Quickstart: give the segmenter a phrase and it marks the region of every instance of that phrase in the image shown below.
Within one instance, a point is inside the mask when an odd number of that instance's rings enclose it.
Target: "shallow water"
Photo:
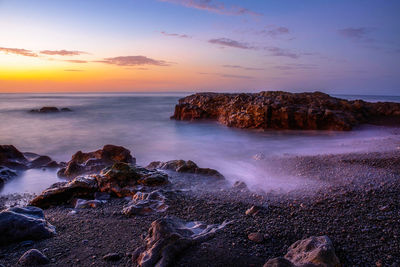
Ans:
[[[280,177],[270,175],[267,161],[261,164],[252,158],[256,154],[261,153],[266,156],[301,155],[369,151],[388,149],[398,146],[400,138],[397,129],[381,127],[366,126],[351,132],[280,131],[266,131],[233,129],[211,122],[199,122],[193,123],[170,120],[169,117],[173,114],[174,106],[183,94],[130,94],[0,94],[0,144],[12,144],[22,151],[48,155],[58,161],[67,161],[77,150],[92,151],[100,148],[106,144],[122,145],[130,149],[140,165],[146,165],[154,160],[191,159],[201,167],[216,168],[232,181],[241,179],[252,185],[257,185],[266,190],[279,188],[292,189],[303,185],[304,181],[291,177]],[[20,192],[39,192],[58,180],[54,170],[30,170],[8,183],[1,189],[0,194]],[[70,107],[74,112],[63,112],[52,114],[35,114],[27,111],[44,106]],[[400,101],[399,97],[389,97],[391,101]],[[385,97],[375,97],[374,100],[385,100]]]

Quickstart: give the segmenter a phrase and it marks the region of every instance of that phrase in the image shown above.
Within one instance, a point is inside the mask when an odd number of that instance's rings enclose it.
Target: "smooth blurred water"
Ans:
[[[190,159],[202,167],[214,168],[220,171],[230,180],[242,179],[251,184],[260,184],[267,189],[276,186],[287,186],[287,182],[279,177],[271,177],[265,164],[259,164],[251,157],[260,152],[268,156],[280,156],[286,154],[307,155],[333,153],[382,150],[398,144],[399,136],[393,128],[377,127],[364,127],[351,132],[282,131],[267,131],[234,129],[212,122],[186,122],[170,120],[175,104],[185,94],[142,94],[127,93],[123,94],[0,94],[0,144],[13,144],[21,151],[48,155],[58,161],[66,161],[78,150],[91,151],[101,148],[105,143],[126,146],[137,159],[138,164],[145,165],[155,160]],[[30,170],[5,185],[0,194],[19,192],[39,192],[58,180],[54,171]],[[51,114],[28,113],[30,109],[43,107],[42,106],[70,107],[74,112],[63,112]],[[382,147],[382,141],[387,142],[388,146]],[[399,97],[389,99],[400,101]]]

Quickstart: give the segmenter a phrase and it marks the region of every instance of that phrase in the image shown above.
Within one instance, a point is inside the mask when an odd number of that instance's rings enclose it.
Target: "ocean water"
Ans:
[[[123,93],[119,94],[0,94],[0,143],[13,145],[23,152],[32,152],[49,156],[58,161],[68,161],[77,150],[93,151],[108,143],[127,147],[137,159],[137,163],[144,166],[153,161],[165,161],[175,159],[193,160],[201,167],[215,168],[225,175],[229,181],[244,180],[250,185],[260,187],[265,190],[274,189],[290,190],[302,185],[303,181],[290,177],[281,177],[271,174],[268,160],[261,162],[254,160],[253,156],[261,153],[267,157],[277,157],[291,155],[308,155],[370,151],[394,148],[399,145],[400,138],[397,129],[373,126],[363,126],[350,132],[310,131],[275,131],[245,130],[230,128],[214,122],[186,122],[170,120],[175,103],[186,94],[156,94]],[[31,192],[38,193],[53,183],[60,181],[55,170],[30,170],[23,173],[0,189],[0,194]],[[44,106],[68,107],[74,111],[49,114],[29,113],[30,109],[39,108]],[[337,96],[352,99],[359,98],[371,101],[400,101],[400,97],[368,96]]]

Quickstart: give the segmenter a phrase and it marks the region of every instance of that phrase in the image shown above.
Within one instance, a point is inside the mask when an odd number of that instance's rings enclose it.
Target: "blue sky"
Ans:
[[[50,1],[0,0],[0,91],[49,91],[51,87],[59,91],[241,91],[276,90],[306,91],[319,90],[331,93],[374,94],[400,95],[400,0],[354,0],[350,1],[306,0],[219,1],[209,0],[176,0]],[[83,53],[56,53],[62,51],[79,51]],[[20,51],[32,51],[31,55]],[[57,52],[40,53],[45,50]]]

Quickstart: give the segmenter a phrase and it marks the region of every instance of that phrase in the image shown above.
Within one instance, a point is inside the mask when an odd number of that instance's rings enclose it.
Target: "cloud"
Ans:
[[[199,72],[199,74],[204,75],[214,75],[225,78],[243,79],[252,79],[255,78],[251,76],[241,75],[228,74],[222,73],[213,73]]]
[[[185,38],[192,38],[192,37],[185,34],[170,33],[164,32],[166,31],[161,31],[160,33],[166,36],[172,37]]]
[[[299,58],[301,54],[295,53],[288,50],[277,47],[266,47],[265,50],[269,51],[271,56],[285,57],[289,57],[290,58],[295,59]],[[311,53],[306,53],[302,55],[309,54]]]
[[[215,39],[210,39],[208,42],[212,44],[215,44],[227,47],[237,48],[242,49],[256,49],[256,48],[249,45],[250,44],[240,42],[227,38],[219,38]]]
[[[262,16],[262,14],[250,10],[239,6],[227,6],[223,3],[218,1],[210,0],[160,0],[158,1],[172,3],[180,5],[187,7],[206,11],[219,14],[226,15],[245,15],[258,16]]]
[[[17,48],[10,48],[0,47],[0,52],[3,52],[7,54],[14,54],[23,56],[34,57],[38,57],[38,55],[30,50],[23,49]]]
[[[65,62],[76,63],[80,64],[84,63],[88,63],[88,61],[84,60],[64,60]]]
[[[270,26],[266,26],[263,30],[257,32],[257,34],[266,35],[264,36],[274,37],[274,38],[281,35],[286,35],[290,33],[290,31],[288,28],[280,26],[272,25],[268,25]]]
[[[97,61],[96,62],[104,63],[109,64],[120,66],[132,66],[147,65],[164,66],[168,66],[171,64],[167,62],[162,60],[157,60],[153,59],[143,56],[120,56],[118,57],[104,58],[103,60]]]
[[[362,27],[358,28],[354,28],[350,27],[349,28],[339,29],[338,32],[340,35],[348,39],[350,39],[354,41],[363,42],[372,42],[375,40],[373,39],[368,37],[369,33],[371,33],[373,30],[369,28]]]
[[[289,64],[274,66],[275,69],[287,71],[290,70],[312,70],[317,68],[317,65],[313,64],[303,64],[299,63],[297,64]]]
[[[42,54],[49,55],[70,56],[74,56],[83,54],[87,54],[86,52],[80,51],[61,50],[60,50],[44,50],[39,52]]]
[[[252,71],[264,70],[263,68],[259,68],[245,67],[238,65],[222,65],[222,67],[227,68],[240,69]]]

